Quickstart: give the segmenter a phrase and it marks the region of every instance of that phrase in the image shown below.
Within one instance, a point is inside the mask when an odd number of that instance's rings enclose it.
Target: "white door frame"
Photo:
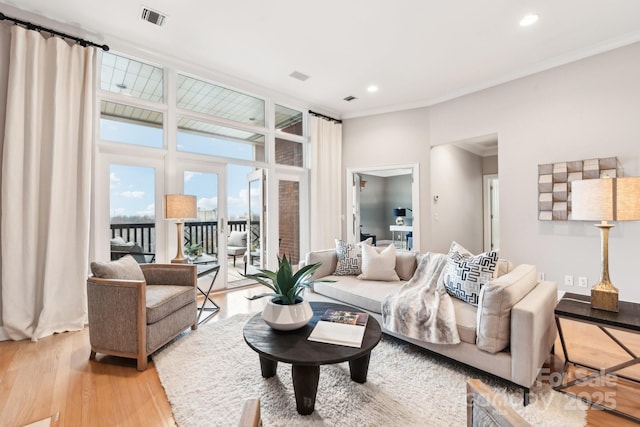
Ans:
[[[162,212],[163,198],[165,190],[165,165],[163,157],[150,158],[146,152],[142,156],[116,154],[112,152],[102,152],[96,159],[95,185],[93,193],[92,232],[93,236],[91,240],[93,243],[90,249],[90,260],[110,261],[109,237],[110,221],[110,166],[114,164],[137,167],[149,167],[155,169],[155,192],[154,196],[155,210],[156,248],[156,262],[168,262],[162,249],[166,246],[166,229]]]
[[[355,220],[352,216],[359,212],[359,206],[355,206],[354,192],[359,190],[359,180],[355,178],[355,174],[363,173],[366,174],[373,171],[379,171],[401,169],[410,169],[412,177],[412,190],[413,242],[412,251],[420,252],[421,219],[420,221],[420,196],[419,185],[420,181],[419,172],[419,163],[403,164],[377,166],[357,168],[347,168],[346,173],[346,185],[345,189],[346,201],[346,210],[350,215],[346,219],[347,241],[353,243],[359,241],[359,230],[354,229],[357,222],[359,225],[359,218]],[[358,188],[354,189],[354,187],[357,181]]]
[[[205,174],[216,174],[218,177],[217,201],[218,221],[218,250],[217,257],[220,268],[213,287],[213,291],[227,288],[227,231],[227,164],[203,160],[196,160],[180,159],[177,166],[176,181],[177,192],[184,194],[184,171],[207,173]],[[166,246],[171,254],[177,251],[176,242],[169,238],[169,244]],[[171,221],[165,221],[170,226],[174,229],[176,225]]]

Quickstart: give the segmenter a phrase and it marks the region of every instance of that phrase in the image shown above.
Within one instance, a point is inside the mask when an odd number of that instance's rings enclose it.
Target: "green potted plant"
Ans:
[[[245,275],[244,277],[250,278],[267,287],[273,291],[259,294],[247,298],[253,300],[265,297],[272,297],[264,308],[262,316],[266,323],[274,329],[285,330],[293,330],[303,326],[313,317],[313,312],[308,302],[302,298],[301,293],[312,285],[315,281],[310,280],[314,272],[320,267],[321,263],[310,264],[300,268],[294,275],[292,264],[284,254],[282,258],[278,258],[278,270],[274,271],[260,269],[258,273]]]
[[[203,250],[202,243],[196,243],[198,244],[191,243],[187,243],[189,244],[185,245],[184,252],[189,262],[193,262],[198,256],[202,255]]]

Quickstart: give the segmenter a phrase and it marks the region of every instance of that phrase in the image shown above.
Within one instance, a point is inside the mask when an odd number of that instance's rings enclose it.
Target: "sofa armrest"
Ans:
[[[512,308],[510,337],[512,358],[512,381],[522,386],[529,387],[533,385],[543,365],[549,354],[556,337],[556,329],[554,317],[554,311],[557,301],[557,285],[553,282],[542,281]]]
[[[87,280],[88,317],[91,346],[96,349],[103,349],[107,350],[118,349],[125,353],[135,354],[146,347],[146,337],[143,332],[146,321],[146,286],[144,281],[138,280],[103,279],[90,276]]]
[[[192,264],[142,264],[140,266],[145,277],[147,285],[171,285],[188,286],[197,287],[197,267]]]

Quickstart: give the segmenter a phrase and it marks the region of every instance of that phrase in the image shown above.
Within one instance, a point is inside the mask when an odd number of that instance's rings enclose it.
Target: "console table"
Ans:
[[[406,234],[413,231],[413,226],[401,225],[390,225],[390,229],[394,243],[394,245],[396,241],[396,237],[400,238],[398,239],[401,243],[403,249],[408,249],[407,244]],[[397,237],[396,232],[400,233]]]
[[[640,334],[640,304],[619,301],[619,312],[611,312],[591,308],[589,296],[570,293],[566,293],[555,308],[555,319],[564,355],[565,361],[561,374],[560,385],[553,386],[555,390],[578,397],[590,404],[606,411],[614,413],[636,422],[640,422],[640,417],[623,412],[605,404],[614,403],[611,398],[602,398],[598,403],[585,397],[588,393],[577,393],[567,389],[587,383],[594,384],[594,381],[606,385],[612,381],[610,375],[616,373],[615,376],[639,384],[640,380],[616,372],[629,367],[640,363],[640,357],[633,352],[619,337],[614,336],[610,330],[619,330],[636,334]],[[595,325],[608,337],[628,355],[628,359],[609,367],[593,367],[570,359],[568,347],[561,326],[561,319],[580,322]],[[570,364],[583,367],[593,371],[590,375],[582,376],[565,383],[565,374]],[[623,388],[616,386],[615,393],[619,393]]]

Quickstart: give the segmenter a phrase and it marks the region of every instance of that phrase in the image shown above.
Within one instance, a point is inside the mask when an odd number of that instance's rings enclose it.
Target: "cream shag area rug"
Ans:
[[[245,344],[242,334],[242,326],[252,315],[237,315],[228,319],[204,324],[197,331],[188,331],[152,357],[172,408],[175,419],[180,427],[213,426],[237,426],[245,398],[260,398],[262,419],[265,426],[466,426],[466,392],[465,381],[471,378],[480,378],[494,390],[502,394],[512,406],[530,422],[537,426],[584,426],[586,413],[583,405],[579,401],[554,391],[547,385],[537,384],[531,391],[531,404],[525,408],[522,404],[522,390],[472,370],[442,359],[407,343],[385,336],[372,352],[367,381],[364,385],[350,380],[348,363],[321,366],[319,385],[314,414],[302,416],[296,412],[290,365],[279,362],[276,376],[265,380],[261,375],[258,355]]]

